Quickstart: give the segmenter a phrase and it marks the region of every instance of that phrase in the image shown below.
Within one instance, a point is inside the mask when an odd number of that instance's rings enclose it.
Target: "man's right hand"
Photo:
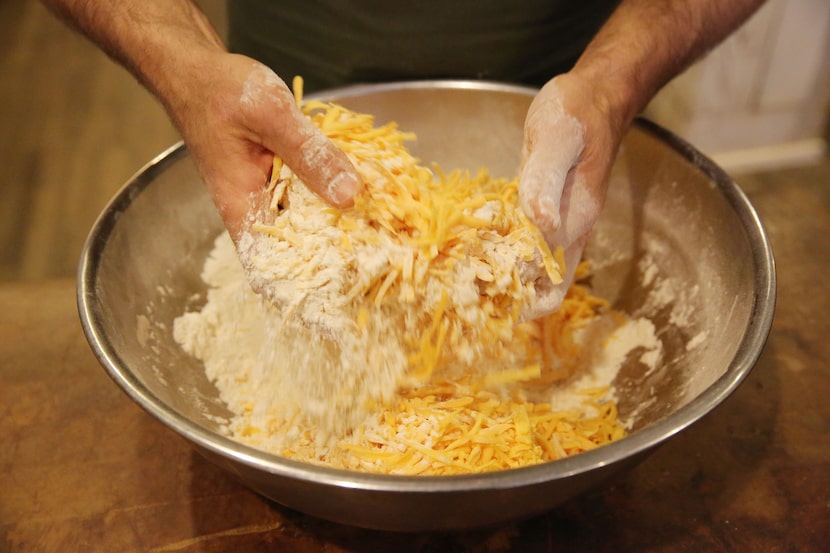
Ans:
[[[252,208],[252,200],[267,184],[275,154],[315,192],[334,207],[347,207],[362,188],[362,182],[346,155],[322,134],[300,111],[289,88],[271,69],[248,57],[220,52],[202,59],[197,66],[186,70],[192,73],[175,88],[166,90],[164,100],[171,117],[181,132],[202,177],[227,227],[234,238],[238,237]]]

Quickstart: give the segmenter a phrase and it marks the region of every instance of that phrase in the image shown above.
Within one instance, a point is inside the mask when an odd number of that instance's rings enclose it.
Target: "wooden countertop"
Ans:
[[[773,188],[758,180],[745,187],[770,233],[779,269],[778,307],[770,339],[756,367],[736,393],[710,415],[663,446],[638,467],[603,488],[534,519],[492,529],[455,534],[389,534],[346,527],[307,517],[260,498],[192,451],[188,444],[137,407],[111,382],[90,351],[81,330],[75,304],[73,280],[0,284],[0,553],[30,551],[134,552],[313,551],[393,551],[410,552],[467,551],[668,552],[771,551],[830,552],[830,323],[827,281],[830,267],[830,183],[799,183]]]

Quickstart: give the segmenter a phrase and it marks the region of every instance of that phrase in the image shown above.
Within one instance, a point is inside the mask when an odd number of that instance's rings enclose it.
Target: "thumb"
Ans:
[[[298,108],[293,108],[291,112],[290,124],[285,127],[285,132],[276,134],[270,137],[264,137],[264,145],[276,153],[308,187],[328,203],[336,207],[347,207],[352,205],[354,196],[363,189],[363,182],[347,156],[304,116]]]
[[[352,204],[354,196],[363,189],[362,180],[344,152],[335,146],[302,112],[295,102],[293,95],[283,81],[266,66],[258,64],[248,77],[244,85],[246,102],[256,111],[263,106],[265,112],[259,112],[260,120],[258,124],[261,144],[273,152],[313,191],[328,203],[336,207],[347,207]]]

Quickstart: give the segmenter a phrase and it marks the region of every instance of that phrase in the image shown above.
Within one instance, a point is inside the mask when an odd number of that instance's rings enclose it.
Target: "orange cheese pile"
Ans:
[[[386,307],[411,306],[407,318],[406,346],[409,357],[408,378],[420,383],[427,382],[446,355],[471,361],[488,348],[497,347],[505,340],[522,339],[527,330],[519,324],[522,307],[535,300],[535,281],[543,277],[555,284],[561,283],[565,260],[561,248],[552,253],[543,237],[518,206],[518,180],[492,179],[483,168],[475,174],[459,170],[444,174],[439,167],[427,168],[411,155],[404,143],[416,137],[400,131],[394,122],[376,127],[372,116],[347,110],[339,105],[314,101],[303,102],[297,95],[303,110],[324,135],[347,154],[366,183],[365,191],[355,199],[354,208],[343,211],[321,205],[312,209],[328,213],[329,223],[341,232],[340,245],[344,252],[354,252],[357,246],[381,249],[389,259],[380,270],[367,276],[360,264],[350,259],[349,288],[341,291],[362,331],[368,318],[379,317]],[[283,210],[291,208],[288,191],[301,185],[291,171],[276,157],[270,185],[271,218],[254,224],[252,230],[279,240],[302,243],[303,238],[291,229]],[[294,209],[307,214],[306,205]]]
[[[546,462],[603,445],[626,434],[607,387],[580,391],[584,401],[580,408],[556,413],[545,399],[556,385],[574,374],[585,356],[578,338],[579,331],[599,316],[621,317],[581,286],[572,286],[559,312],[535,321],[521,321],[521,309],[535,298],[535,284],[540,277],[560,284],[564,266],[561,248],[552,253],[538,230],[518,208],[517,180],[491,179],[486,171],[443,173],[440,168],[420,165],[403,144],[414,137],[397,129],[395,122],[376,127],[373,118],[334,104],[302,100],[298,92],[298,102],[311,121],[350,158],[366,184],[365,192],[356,198],[354,207],[343,211],[316,204],[304,211],[314,201],[296,187],[305,186],[276,158],[270,186],[270,212],[251,227],[252,231],[300,251],[305,241],[295,225],[307,222],[307,213],[326,215],[326,236],[336,238],[344,273],[322,279],[326,286],[339,285],[337,309],[348,316],[347,331],[365,335],[379,328],[393,327],[406,354],[406,367],[393,398],[382,394],[364,396],[367,417],[329,444],[321,444],[314,425],[275,410],[265,424],[252,422],[253,402],[232,428],[237,439],[290,458],[348,469],[395,474],[441,475],[499,470]],[[348,257],[373,248],[383,252],[383,262],[369,270]],[[298,266],[286,282],[296,287],[298,278],[330,268],[331,263],[318,269]],[[291,434],[292,441],[275,438]]]
[[[573,286],[559,311],[532,324],[534,331],[525,347],[539,349],[543,340],[551,339],[564,347],[558,372],[518,369],[504,371],[511,376],[496,386],[492,383],[467,377],[451,381],[438,379],[426,385],[403,389],[391,404],[382,405],[350,434],[339,439],[336,444],[321,449],[314,428],[301,428],[299,439],[288,445],[269,449],[269,437],[283,435],[298,428],[297,420],[274,417],[264,429],[245,423],[237,427],[236,436],[239,440],[289,458],[343,469],[396,475],[446,475],[476,473],[522,467],[551,461],[593,449],[624,437],[627,431],[619,420],[615,401],[608,399],[608,386],[575,391],[582,399],[580,406],[556,412],[548,402],[529,399],[529,395],[542,397],[572,370],[585,353],[573,335],[598,316],[596,310],[608,308],[602,300],[590,295],[583,286]],[[604,315],[619,319],[620,315],[606,310]]]
[[[586,403],[596,412],[588,417],[577,411],[553,412],[549,404],[528,402],[520,398],[505,399],[498,394],[484,391],[475,392],[457,383],[435,383],[418,390],[404,393],[393,408],[384,413],[379,424],[370,431],[361,429],[341,446],[345,452],[340,463],[344,468],[401,475],[445,475],[483,472],[523,467],[555,460],[595,448],[625,436],[625,431],[617,421],[616,405],[612,402],[599,402],[607,389],[583,391]]]

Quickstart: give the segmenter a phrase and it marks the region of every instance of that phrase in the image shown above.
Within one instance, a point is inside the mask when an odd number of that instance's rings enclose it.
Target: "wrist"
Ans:
[[[658,88],[649,82],[643,72],[630,60],[618,60],[601,54],[595,55],[587,51],[569,73],[587,84],[597,109],[604,113],[613,126],[621,130],[627,127],[642,110]]]

